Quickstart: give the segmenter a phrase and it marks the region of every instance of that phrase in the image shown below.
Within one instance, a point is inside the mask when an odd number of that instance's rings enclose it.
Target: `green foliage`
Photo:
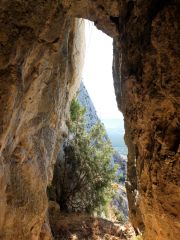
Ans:
[[[125,181],[125,177],[123,173],[120,173],[119,176],[119,182],[120,182],[124,183]]]
[[[60,205],[64,210],[77,211],[85,211],[90,213],[94,211],[101,212],[104,206],[111,200],[113,192],[111,185],[115,177],[115,170],[110,164],[113,153],[113,149],[109,140],[107,140],[105,130],[102,124],[98,122],[88,133],[86,130],[86,125],[84,116],[85,112],[85,108],[81,107],[77,100],[73,99],[70,110],[71,117],[69,129],[70,129],[70,133],[69,138],[64,145],[65,160],[61,164],[61,200]]]
[[[71,121],[76,123],[82,119],[83,122],[83,117],[86,110],[84,110],[86,109],[82,107],[74,97],[71,103],[70,109],[70,113]]]
[[[112,207],[112,209],[116,217],[117,221],[121,223],[122,224],[124,224],[125,220],[123,215],[116,207]]]

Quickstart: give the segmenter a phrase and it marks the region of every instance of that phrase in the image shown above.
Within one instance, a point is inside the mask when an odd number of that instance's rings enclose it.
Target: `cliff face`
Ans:
[[[87,131],[91,129],[94,125],[98,123],[100,120],[96,112],[96,110],[92,101],[87,91],[85,86],[84,86],[83,82],[81,82],[77,97],[79,102],[82,106],[86,108],[85,116],[86,124]]]
[[[180,54],[179,49],[179,33],[178,31],[180,20],[178,15],[179,5],[174,1],[169,2],[151,1],[143,4],[131,3],[129,13],[125,18],[120,17],[121,29],[120,37],[114,41],[114,68],[115,90],[120,109],[124,112],[126,133],[125,136],[129,151],[128,158],[128,181],[127,186],[130,211],[130,218],[135,227],[145,231],[145,239],[174,239],[178,238],[179,230],[178,223],[180,219],[180,207],[178,203],[180,199],[179,190],[180,177],[179,172],[179,121],[178,122],[180,100],[179,83],[180,68],[179,61]],[[121,47],[121,54],[117,51]]]
[[[179,77],[180,73],[179,58],[179,16],[180,4],[179,0],[163,1],[156,0],[144,1],[128,1],[104,0],[90,1],[86,0],[74,1],[69,0],[53,1],[34,0],[26,1],[14,1],[2,0],[0,4],[0,130],[0,213],[0,239],[43,239],[47,224],[43,225],[47,208],[46,193],[47,184],[51,181],[51,175],[53,162],[56,158],[60,140],[65,131],[65,120],[69,101],[77,85],[76,80],[80,74],[81,56],[80,52],[82,45],[80,30],[81,22],[74,22],[74,17],[81,17],[90,19],[101,29],[114,38],[114,61],[113,65],[114,83],[118,104],[125,117],[126,137],[129,152],[128,157],[128,182],[127,186],[131,221],[135,227],[145,231],[145,239],[172,240],[177,239],[179,232],[178,223],[180,218],[179,200],[179,142]]]
[[[1,1],[0,6],[0,109],[0,214],[0,239],[5,239],[9,240],[14,239],[38,239],[42,225],[44,232],[48,225],[43,225],[47,208],[46,186],[52,180],[52,167],[59,149],[60,140],[65,131],[65,121],[68,110],[69,101],[76,90],[77,81],[80,77],[83,51],[83,42],[82,33],[83,22],[79,20],[70,19],[66,17],[65,12],[61,11],[53,1]]]

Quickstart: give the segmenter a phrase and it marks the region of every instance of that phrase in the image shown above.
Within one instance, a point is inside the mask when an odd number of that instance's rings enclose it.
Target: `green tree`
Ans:
[[[85,114],[85,109],[79,104],[77,100],[73,99],[70,109],[70,114],[71,118],[69,124],[69,137],[64,144],[64,161],[61,161],[61,190],[60,205],[63,210],[70,211],[77,211],[81,212],[83,211],[90,212],[97,211],[101,212],[103,207],[112,199],[112,187],[111,185],[115,178],[115,170],[111,164],[111,160],[113,153],[113,149],[109,140],[107,139],[105,130],[102,124],[98,123],[87,132],[84,114]]]

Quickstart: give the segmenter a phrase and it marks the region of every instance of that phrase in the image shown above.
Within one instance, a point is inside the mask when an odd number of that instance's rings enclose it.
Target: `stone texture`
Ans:
[[[180,208],[179,204],[180,200],[179,182],[180,178],[179,173],[179,122],[178,118],[179,114],[180,92],[179,79],[180,73],[179,56],[180,58],[179,45],[179,4],[175,1],[168,2],[164,1],[152,1],[144,2],[139,1],[135,2],[129,2],[126,7],[130,8],[127,15],[120,17],[121,30],[120,37],[114,40],[114,75],[117,100],[125,118],[126,136],[125,136],[129,151],[128,160],[128,179],[127,186],[131,221],[136,229],[145,230],[144,238],[149,240],[154,239],[162,240],[169,239],[173,240],[178,238],[180,230]]]
[[[81,80],[80,88],[78,90],[77,98],[81,106],[85,107],[86,111],[85,113],[86,129],[88,131],[96,124],[100,122],[100,120],[98,116],[94,105],[84,84]]]
[[[78,40],[78,49],[81,42],[77,37],[73,17],[83,17],[94,21],[96,26],[114,38],[114,57],[113,66],[115,90],[118,104],[125,117],[126,139],[129,151],[128,162],[128,181],[127,185],[130,211],[130,218],[135,228],[144,231],[145,240],[173,240],[178,238],[179,234],[180,211],[179,206],[180,199],[179,184],[179,108],[179,76],[180,72],[179,59],[179,25],[180,21],[179,16],[180,4],[179,0],[162,1],[158,0],[141,1],[113,0],[81,0],[77,1],[65,0],[28,0],[16,0],[12,1],[2,0],[0,4],[0,129],[0,213],[0,239],[38,239],[45,218],[47,206],[46,195],[46,186],[51,180],[53,162],[57,155],[58,145],[62,135],[66,134],[65,129],[65,122],[69,99],[75,90],[77,76],[80,74],[77,62],[80,50],[76,49],[73,39]]]
[[[66,240],[73,240],[71,239],[80,240],[98,240],[105,240],[103,239],[110,240],[128,240],[132,239],[133,234],[133,230],[132,227],[128,226],[122,227],[120,224],[109,221],[106,219],[95,217],[80,213],[78,213],[78,217],[77,218],[77,214],[69,213],[70,214],[61,213],[61,214],[53,208],[53,210],[52,207],[48,210],[50,211],[50,216],[49,214],[50,221],[54,235],[54,239],[57,240],[61,239]]]
[[[1,1],[0,6],[0,79],[0,182],[0,239],[10,240],[13,239],[38,239],[41,228],[44,222],[47,208],[47,202],[46,189],[48,182],[51,182],[53,166],[59,148],[60,140],[65,133],[65,122],[68,109],[69,101],[76,90],[81,73],[81,66],[83,62],[83,24],[82,20],[69,19],[59,7],[55,1]]]

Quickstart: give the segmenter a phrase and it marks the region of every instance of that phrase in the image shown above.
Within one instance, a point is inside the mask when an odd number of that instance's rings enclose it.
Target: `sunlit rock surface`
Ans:
[[[81,81],[80,87],[78,91],[77,98],[80,104],[86,109],[85,116],[86,126],[88,132],[93,126],[99,122],[100,122],[100,120],[98,116],[95,108],[93,103],[91,99],[83,82]]]
[[[98,1],[82,0],[78,1],[64,0],[58,1],[26,0],[2,0],[0,4],[0,153],[1,160],[0,175],[0,239],[38,239],[46,216],[47,203],[46,198],[46,188],[51,179],[53,163],[57,156],[61,136],[66,134],[65,122],[69,99],[76,88],[76,79],[80,72],[78,64],[82,42],[74,24],[74,17],[83,17],[94,21],[97,27],[114,38],[114,54],[113,69],[115,90],[118,104],[124,115],[126,130],[126,142],[128,146],[128,181],[127,186],[131,221],[136,229],[144,232],[145,240],[173,240],[179,237],[180,206],[179,181],[180,177],[179,158],[179,88],[180,63],[179,42],[180,4],[179,0],[163,1],[158,0],[138,1],[96,0]],[[77,40],[74,46],[74,36]]]
[[[79,86],[79,82],[83,60],[83,24],[82,20],[76,20],[67,18],[64,12],[52,1],[1,1],[0,4],[0,239],[6,240],[23,239],[21,240],[38,239],[42,228],[41,240],[46,238],[43,237],[45,230],[50,237],[46,221],[47,201],[46,191],[47,185],[52,179],[53,166],[58,152],[62,136],[66,131],[65,122],[67,114],[69,110],[69,102]]]

